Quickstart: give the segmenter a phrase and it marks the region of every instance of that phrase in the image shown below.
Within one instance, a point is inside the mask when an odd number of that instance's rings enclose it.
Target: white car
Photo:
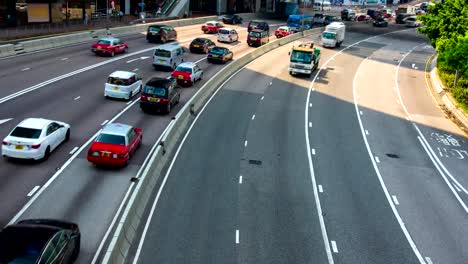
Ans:
[[[217,41],[220,42],[229,42],[227,43],[237,42],[239,38],[238,34],[236,30],[231,28],[220,28],[217,35]]]
[[[63,122],[44,119],[42,118],[28,118],[19,123],[2,142],[2,156],[7,157],[25,159],[32,159],[36,160],[43,159],[47,159],[52,151],[56,149],[62,142],[67,142],[70,138],[70,125]]]
[[[419,27],[420,25],[420,23],[415,16],[410,16],[412,17],[408,17],[405,21],[407,27]]]
[[[105,85],[104,95],[106,98],[109,97],[124,99],[129,100],[135,95],[141,91],[142,87],[142,80],[137,74],[133,72],[121,71],[115,71],[109,76],[107,81]]]

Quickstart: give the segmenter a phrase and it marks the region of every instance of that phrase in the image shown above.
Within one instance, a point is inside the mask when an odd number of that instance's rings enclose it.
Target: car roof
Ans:
[[[129,125],[118,123],[112,123],[105,125],[105,126],[101,131],[101,133],[125,136],[132,127]]]
[[[42,118],[28,118],[19,123],[18,126],[36,129],[42,129],[50,123],[54,121]]]
[[[205,24],[210,23],[220,23],[217,21],[206,21]]]
[[[281,30],[282,29],[291,29],[287,26],[281,26],[277,28]]]
[[[108,41],[119,40],[119,38],[113,37],[103,37],[105,38],[100,38],[99,41],[104,40]]]
[[[120,71],[115,71],[108,76],[110,77],[124,79],[128,79],[134,76],[135,74],[134,72]]]
[[[221,29],[224,30],[229,30],[227,31],[235,30],[232,28],[225,27]]]
[[[250,31],[253,32],[258,32],[256,33],[266,32],[266,30],[258,29],[254,29]]]
[[[180,67],[178,66],[183,67],[192,68],[196,66],[196,63],[192,62],[184,62],[182,63],[181,63],[177,66]]]
[[[249,22],[253,23],[267,23],[265,21],[255,20],[253,20]]]
[[[167,50],[171,51],[182,47],[177,43],[170,43],[168,44],[161,45],[155,49],[158,49]]]
[[[147,81],[146,85],[150,86],[154,86],[155,84],[160,85],[162,84],[160,83],[167,84],[173,81],[171,79],[156,77],[154,77]],[[162,87],[158,86],[158,87],[163,88],[167,88],[166,86]]]

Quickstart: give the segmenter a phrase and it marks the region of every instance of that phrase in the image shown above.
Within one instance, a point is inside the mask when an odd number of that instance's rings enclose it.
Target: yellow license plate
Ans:
[[[213,58],[218,58],[218,55],[212,55]]]
[[[197,45],[194,45],[194,47],[198,47],[197,48],[201,46]]]
[[[152,35],[156,35],[156,33],[154,32],[152,32]]]
[[[119,88],[117,87],[112,88],[115,90],[119,90]]]
[[[251,38],[251,40],[257,40],[257,38]]]
[[[97,47],[97,50],[101,50],[101,47]]]
[[[163,60],[159,60],[160,63],[165,63],[165,61]]]
[[[103,152],[100,154],[104,157],[110,157],[110,152]]]
[[[152,102],[159,102],[159,99],[157,98],[150,98],[148,99]]]
[[[179,74],[178,79],[184,79],[182,75],[180,75]]]
[[[21,150],[25,147],[23,145],[16,145],[15,149]]]

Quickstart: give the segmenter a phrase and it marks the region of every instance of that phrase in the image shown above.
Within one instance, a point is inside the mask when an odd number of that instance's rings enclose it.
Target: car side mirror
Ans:
[[[134,131],[138,133],[141,133],[142,131],[142,129],[140,128],[135,128]]]

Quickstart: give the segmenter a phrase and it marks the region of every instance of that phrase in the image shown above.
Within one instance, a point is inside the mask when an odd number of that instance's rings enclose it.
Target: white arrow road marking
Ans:
[[[139,58],[142,60],[147,59],[151,57],[148,56],[143,56]]]
[[[9,121],[13,119],[14,118],[8,118],[10,119],[6,119],[0,120],[0,125]]]

